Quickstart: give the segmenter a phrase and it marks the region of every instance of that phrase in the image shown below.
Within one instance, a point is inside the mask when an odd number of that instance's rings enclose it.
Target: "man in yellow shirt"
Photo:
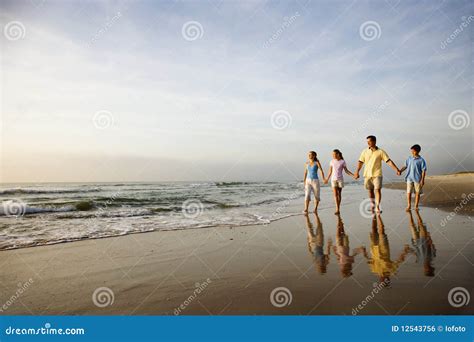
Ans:
[[[372,135],[367,137],[368,148],[363,150],[360,155],[354,178],[359,179],[359,172],[365,163],[364,174],[364,183],[365,187],[369,192],[369,196],[372,203],[372,212],[374,209],[374,199],[375,201],[375,209],[377,213],[381,212],[380,208],[382,183],[382,161],[386,162],[389,165],[396,171],[397,175],[401,174],[398,168],[389,157],[385,151],[376,146],[376,137]]]

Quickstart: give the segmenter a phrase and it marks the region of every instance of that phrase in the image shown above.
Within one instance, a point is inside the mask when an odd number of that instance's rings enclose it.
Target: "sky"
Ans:
[[[403,165],[414,143],[421,144],[429,175],[473,170],[473,58],[474,6],[472,1],[306,1],[56,1],[38,0],[10,1],[2,0],[0,4],[1,42],[1,182],[50,182],[230,180],[279,181],[301,180],[308,150],[315,150],[326,171],[334,148],[342,150],[350,170],[354,169],[360,152],[366,147],[366,136],[372,133],[397,165]],[[384,171],[387,176],[394,176],[388,167]]]

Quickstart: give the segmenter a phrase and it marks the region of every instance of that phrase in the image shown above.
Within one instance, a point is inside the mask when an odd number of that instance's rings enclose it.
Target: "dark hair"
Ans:
[[[318,161],[317,154],[315,151],[310,151],[309,153],[313,154],[315,158],[315,161]]]
[[[410,149],[415,150],[418,154],[421,150],[421,146],[417,144],[413,145]]]
[[[371,141],[376,142],[376,137],[374,135],[370,135],[366,137],[366,139],[370,139]]]
[[[344,160],[342,153],[339,149],[334,149],[333,152],[337,154],[335,155],[339,155],[342,160]]]

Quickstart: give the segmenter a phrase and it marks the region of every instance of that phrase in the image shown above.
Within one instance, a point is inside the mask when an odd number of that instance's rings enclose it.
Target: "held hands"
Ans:
[[[359,172],[355,172],[353,176],[353,177],[355,180],[359,179]]]
[[[401,176],[402,172],[398,169],[397,171],[397,175],[400,176]]]

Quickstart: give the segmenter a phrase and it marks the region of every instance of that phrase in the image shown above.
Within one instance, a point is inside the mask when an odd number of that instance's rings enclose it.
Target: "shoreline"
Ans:
[[[425,185],[420,200],[420,205],[434,208],[438,208],[446,212],[453,212],[465,215],[470,215],[474,214],[474,172],[464,172],[454,174],[427,176],[425,180]],[[399,190],[406,190],[406,182],[401,181],[385,184],[384,188]],[[414,200],[412,196],[412,201]]]

